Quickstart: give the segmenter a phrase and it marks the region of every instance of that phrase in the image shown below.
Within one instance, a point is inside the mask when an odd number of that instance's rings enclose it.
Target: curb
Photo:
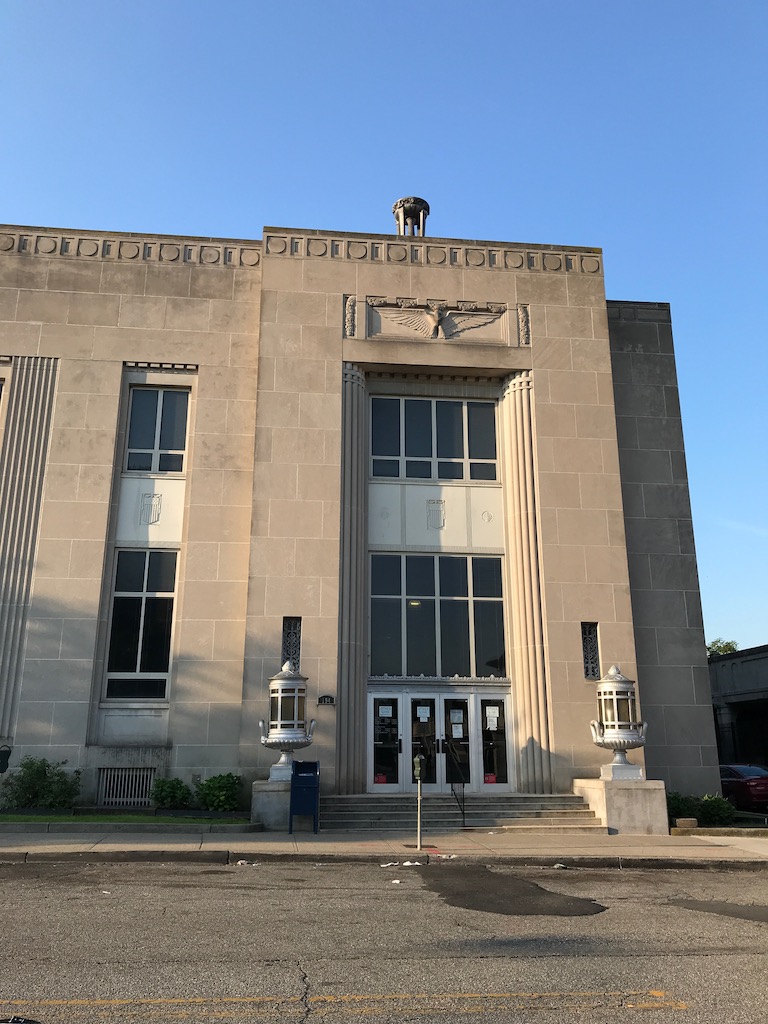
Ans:
[[[238,861],[245,861],[249,865],[268,863],[306,863],[318,865],[351,864],[380,864],[392,855],[387,853],[325,854],[236,852],[229,850],[118,850],[99,852],[55,852],[37,851],[0,853],[0,864],[81,863],[175,863],[236,865]],[[443,861],[434,855],[413,853],[409,856],[419,857],[422,866],[450,867],[480,861],[491,866],[497,865],[554,869],[557,864],[566,869],[751,871],[768,871],[768,859],[688,859],[676,857],[638,857],[609,855],[601,856],[567,857],[523,855],[462,854],[451,860]]]
[[[139,834],[191,835],[206,834],[254,834],[264,832],[263,826],[256,824],[217,824],[213,822],[206,824],[134,823],[126,822],[112,823],[76,822],[0,822],[0,834],[83,834],[118,835],[122,833]]]

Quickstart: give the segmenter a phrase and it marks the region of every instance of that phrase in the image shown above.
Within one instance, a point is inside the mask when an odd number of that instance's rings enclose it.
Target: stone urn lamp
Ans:
[[[625,751],[642,747],[645,743],[647,724],[638,720],[637,705],[634,682],[623,675],[614,664],[597,684],[598,720],[591,722],[592,740],[597,746],[614,751],[613,761],[601,768],[601,778],[617,780],[644,780],[643,768],[630,762]]]
[[[311,744],[316,721],[312,719],[307,730],[305,714],[307,678],[292,668],[290,662],[286,662],[279,673],[270,678],[270,713],[269,732],[265,731],[264,720],[259,721],[262,744],[267,748],[281,751],[281,757],[270,769],[269,781],[291,781],[292,755],[295,750],[305,748]]]

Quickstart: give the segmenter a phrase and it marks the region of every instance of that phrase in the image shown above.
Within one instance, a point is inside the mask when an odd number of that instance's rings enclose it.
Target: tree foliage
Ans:
[[[708,656],[729,654],[737,652],[739,649],[738,642],[730,640],[725,640],[721,637],[717,637],[706,644]]]

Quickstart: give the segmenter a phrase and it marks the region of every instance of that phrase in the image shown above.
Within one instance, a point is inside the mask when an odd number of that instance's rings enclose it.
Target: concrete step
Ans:
[[[455,799],[450,794],[429,794],[422,799],[422,828],[432,832],[466,829],[526,832],[605,832],[581,797],[567,794],[544,795],[538,794],[506,794],[498,796],[472,794],[466,795],[464,819]],[[363,794],[355,796],[325,796],[320,799],[320,828],[324,831],[405,831],[415,829],[417,816],[416,799],[414,794]]]

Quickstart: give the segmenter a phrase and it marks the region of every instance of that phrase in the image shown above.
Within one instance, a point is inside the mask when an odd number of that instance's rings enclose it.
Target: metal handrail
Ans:
[[[466,827],[465,802],[465,784],[463,781],[459,783],[451,782],[451,792],[460,810],[462,822],[462,828]]]
[[[462,778],[462,782],[457,782],[451,781],[451,792],[460,810],[462,821],[462,829],[466,825],[465,802],[465,787],[464,770],[463,766],[456,756],[455,752],[450,744],[446,743],[445,746],[446,751],[450,757]]]

